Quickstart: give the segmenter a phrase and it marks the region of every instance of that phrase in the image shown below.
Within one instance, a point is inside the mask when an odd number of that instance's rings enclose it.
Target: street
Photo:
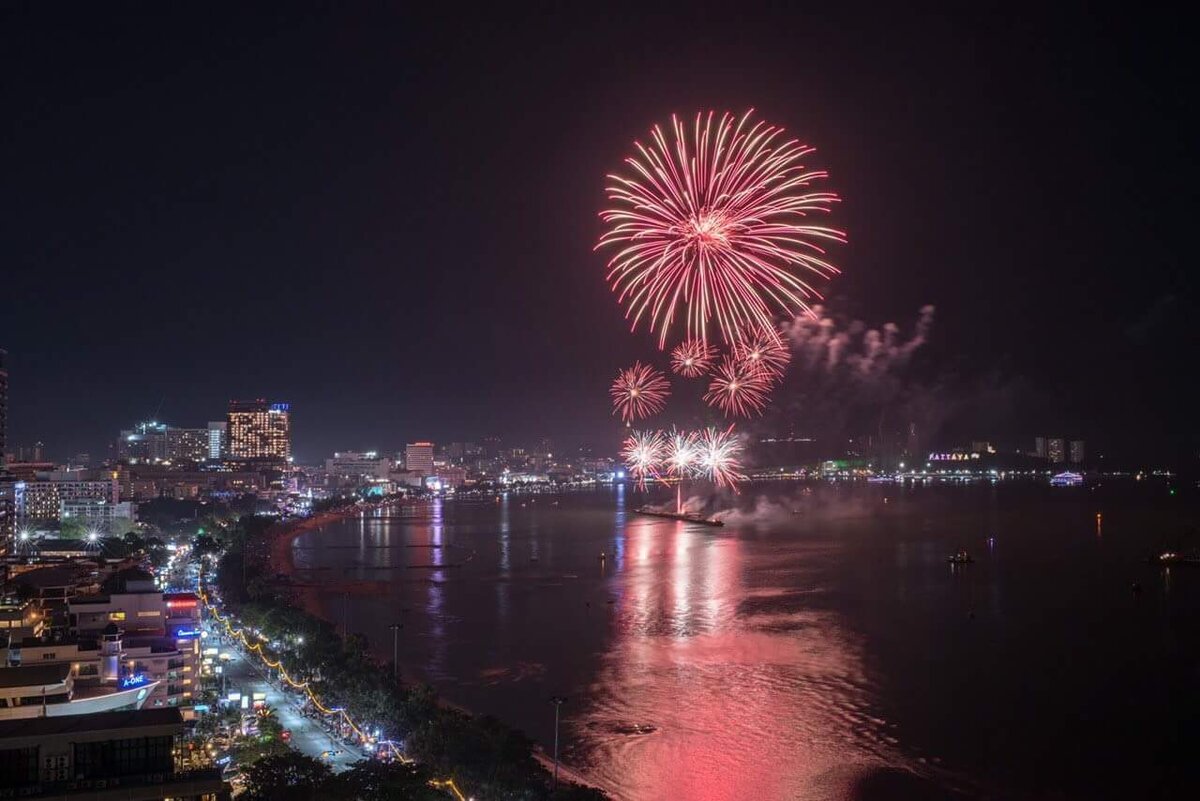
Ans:
[[[257,657],[252,654],[247,659],[242,650],[229,646],[232,659],[225,663],[227,692],[240,691],[245,697],[255,693],[266,693],[265,701],[273,710],[282,727],[291,732],[290,745],[302,753],[320,759],[322,753],[330,751],[336,752],[332,758],[321,760],[339,773],[367,756],[357,747],[341,742],[323,728],[317,720],[303,716],[297,703],[299,695],[293,692],[285,693],[265,680],[266,668],[257,662]]]

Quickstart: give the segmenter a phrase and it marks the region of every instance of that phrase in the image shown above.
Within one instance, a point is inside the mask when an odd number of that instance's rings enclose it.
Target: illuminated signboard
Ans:
[[[144,674],[134,674],[121,679],[120,684],[121,689],[129,689],[142,686],[149,682],[149,678]]]
[[[977,460],[981,457],[979,453],[951,452],[947,453],[930,453],[927,460],[931,462],[940,461],[962,461]]]
[[[200,631],[195,629],[181,629],[176,632],[175,637],[178,639],[193,639],[200,636]]]

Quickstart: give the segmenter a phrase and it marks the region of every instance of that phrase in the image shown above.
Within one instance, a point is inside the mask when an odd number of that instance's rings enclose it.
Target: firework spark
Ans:
[[[744,330],[773,328],[772,316],[777,313],[790,317],[809,312],[808,300],[821,296],[807,280],[830,277],[840,271],[826,258],[825,243],[846,241],[841,231],[813,223],[813,218],[828,213],[839,198],[832,192],[813,191],[812,186],[827,178],[827,172],[805,168],[801,163],[814,149],[785,136],[782,128],[751,119],[751,111],[739,118],[727,113],[718,118],[711,112],[697,114],[692,126],[673,116],[670,133],[655,125],[649,145],[634,143],[638,153],[625,161],[631,171],[628,177],[610,175],[607,194],[612,206],[599,215],[609,227],[595,247],[617,247],[608,262],[608,280],[635,331],[643,318],[651,331],[659,330],[659,347],[664,349],[673,320],[683,317],[685,336],[707,342],[712,324],[726,342],[737,342]]]
[[[644,488],[647,477],[656,479],[663,464],[666,447],[663,433],[657,432],[633,432],[625,439],[621,455],[632,477]]]
[[[742,338],[733,348],[734,359],[747,369],[764,373],[772,383],[781,379],[791,359],[790,349],[785,345],[780,335],[773,328]]]
[[[748,417],[754,414],[761,414],[766,405],[772,382],[765,372],[727,355],[716,370],[704,399],[709,405],[718,408],[728,416],[739,416]]]
[[[711,368],[714,356],[714,349],[702,340],[696,339],[688,339],[676,346],[672,352],[671,363],[672,369],[675,373],[687,378],[695,378],[706,374]]]
[[[661,411],[670,392],[670,385],[663,373],[650,366],[637,362],[634,366],[620,371],[610,390],[614,414],[619,413],[624,421],[629,422],[655,414]]]
[[[663,460],[667,473],[672,476],[681,478],[689,476],[696,471],[700,454],[698,447],[698,435],[693,432],[683,432],[673,429],[664,439],[664,455]]]
[[[734,433],[734,426],[731,425],[723,431],[713,427],[709,427],[698,435],[698,457],[697,461],[699,472],[711,480],[718,486],[734,486],[746,477],[741,471],[740,455],[742,450],[740,442]]]

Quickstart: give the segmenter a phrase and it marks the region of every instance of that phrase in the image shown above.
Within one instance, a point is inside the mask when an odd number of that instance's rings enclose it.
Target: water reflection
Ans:
[[[814,571],[801,557],[781,560],[748,557],[736,533],[714,536],[709,529],[636,517],[624,529],[635,560],[618,575],[619,602],[612,641],[593,687],[593,700],[573,732],[584,745],[589,774],[622,797],[633,799],[684,798],[692,799],[795,798],[849,762],[870,763],[879,759],[861,744],[864,730],[879,728],[869,715],[860,644],[843,630],[833,614],[808,607],[803,595],[780,587],[812,588]],[[866,741],[882,744],[877,733]]]

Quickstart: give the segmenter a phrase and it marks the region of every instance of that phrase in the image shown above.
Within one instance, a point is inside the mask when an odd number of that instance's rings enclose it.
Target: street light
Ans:
[[[398,636],[399,632],[403,627],[403,623],[395,623],[388,626],[393,633],[393,680],[396,681],[398,677]]]
[[[561,705],[567,701],[567,698],[563,696],[553,696],[548,700],[555,705],[555,728],[554,751],[554,772],[552,792],[557,790],[559,766],[559,729],[560,711]]]

